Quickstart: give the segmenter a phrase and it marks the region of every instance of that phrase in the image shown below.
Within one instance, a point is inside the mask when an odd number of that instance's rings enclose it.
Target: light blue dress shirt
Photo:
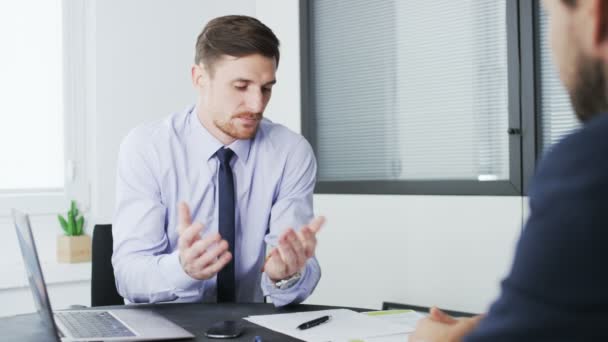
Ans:
[[[218,161],[214,154],[223,145],[208,132],[200,122],[193,107],[182,113],[174,114],[162,121],[136,127],[123,141],[119,151],[116,191],[117,200],[113,225],[114,250],[112,258],[118,290],[127,302],[138,303],[174,301],[185,302],[216,302],[216,277],[204,281],[193,279],[183,271],[178,258],[177,203],[183,200],[190,206],[193,221],[201,222],[205,227],[202,236],[218,231]],[[277,306],[301,302],[312,293],[322,275],[316,258],[309,259],[299,281],[288,289],[277,289],[261,270],[265,258],[267,245],[275,246],[281,232],[289,227],[299,229],[313,218],[312,204],[316,173],[316,161],[310,144],[301,136],[264,118],[254,139],[236,141],[229,146],[237,156],[231,160],[235,184],[236,227],[235,252],[236,298],[237,302],[261,302],[266,294]]]

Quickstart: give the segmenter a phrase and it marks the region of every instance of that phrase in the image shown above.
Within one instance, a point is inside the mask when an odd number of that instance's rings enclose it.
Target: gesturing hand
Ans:
[[[198,222],[192,223],[190,211],[188,207],[183,201],[178,204],[178,229],[179,237],[178,244],[180,264],[184,270],[190,277],[201,280],[209,279],[215,275],[232,259],[232,255],[228,250],[228,244],[218,233],[212,234],[202,239],[200,234],[204,228],[202,224]]]
[[[431,308],[429,316],[419,321],[413,334],[409,336],[409,341],[414,342],[457,342],[476,328],[483,316],[479,315],[474,317],[456,319],[446,314],[437,308]]]
[[[272,249],[267,259],[263,270],[272,281],[276,281],[288,278],[293,275],[304,267],[308,259],[314,255],[317,243],[316,236],[326,219],[322,216],[316,218],[297,232],[293,228],[289,228],[280,235],[278,241],[278,246]]]

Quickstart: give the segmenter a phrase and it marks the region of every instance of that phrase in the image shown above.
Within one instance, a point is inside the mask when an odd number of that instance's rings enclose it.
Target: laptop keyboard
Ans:
[[[75,312],[55,312],[55,317],[68,329],[73,338],[124,337],[136,336],[134,333],[107,311],[79,311]]]

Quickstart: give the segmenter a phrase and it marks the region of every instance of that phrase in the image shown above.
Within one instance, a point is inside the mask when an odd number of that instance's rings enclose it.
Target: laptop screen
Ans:
[[[28,279],[36,307],[44,325],[50,334],[56,337],[58,336],[52,313],[51,306],[39,261],[30,225],[29,216],[16,210],[12,210],[12,214],[21,251]]]

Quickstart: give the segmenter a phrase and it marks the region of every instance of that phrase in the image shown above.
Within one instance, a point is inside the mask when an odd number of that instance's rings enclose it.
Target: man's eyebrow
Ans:
[[[232,83],[241,82],[249,83],[253,83],[253,81],[249,79],[241,78],[237,78],[232,81]],[[264,86],[274,85],[277,82],[276,79],[274,79],[268,82],[263,85]]]

